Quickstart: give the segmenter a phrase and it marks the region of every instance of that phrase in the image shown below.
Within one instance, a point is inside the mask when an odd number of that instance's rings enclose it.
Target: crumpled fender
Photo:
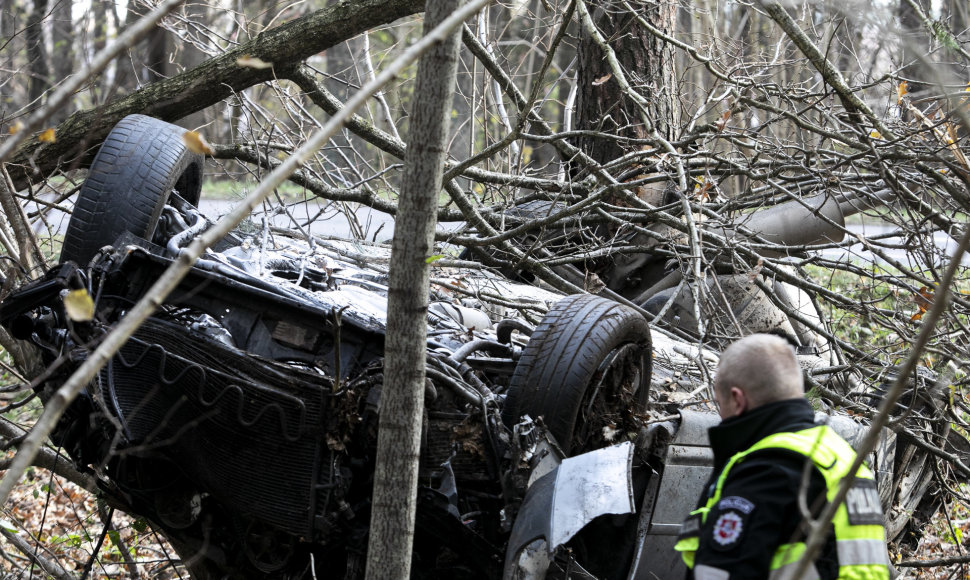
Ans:
[[[503,578],[509,580],[540,579],[544,577],[557,549],[572,538],[596,517],[607,514],[627,514],[635,512],[632,479],[632,464],[634,445],[629,441],[620,444],[564,459],[560,465],[534,482],[528,490],[515,521],[507,550]]]

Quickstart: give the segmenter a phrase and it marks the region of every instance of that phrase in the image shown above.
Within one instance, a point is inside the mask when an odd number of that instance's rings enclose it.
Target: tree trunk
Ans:
[[[14,71],[23,66],[24,42],[24,36],[18,33],[21,29],[25,15],[23,7],[15,0],[0,0],[0,38],[4,39],[4,49],[0,51],[0,70]],[[12,75],[3,88],[0,103],[0,109],[8,116],[23,107],[26,102],[25,81],[13,83],[15,77],[27,75]]]
[[[970,8],[965,1],[957,0],[946,0],[945,5],[945,15],[949,16],[948,20],[950,29],[953,33],[961,38],[965,38],[967,29],[970,25]]]
[[[908,0],[900,0],[898,6],[897,13],[900,29],[900,76],[907,81],[909,91],[915,99],[925,95],[933,81],[932,72],[923,58],[930,53],[930,48],[927,44],[930,35],[924,31],[922,23],[917,13]],[[929,7],[925,0],[917,0],[917,4],[926,12]]]
[[[460,34],[456,28],[446,41],[434,47],[419,62],[414,93],[422,98],[414,100],[409,131],[402,190],[395,227],[389,276],[388,319],[385,347],[386,352],[370,531],[367,568],[367,579],[409,578],[414,528],[424,389],[430,258],[432,253],[437,199],[441,191],[451,105],[454,92]],[[427,0],[424,31],[428,32],[460,6],[460,0]]]
[[[53,48],[56,58],[52,59],[53,79],[55,83],[61,82],[75,72],[77,68],[75,61],[75,46],[72,13],[72,1],[60,0],[55,3],[53,10],[52,32]],[[51,119],[52,124],[61,123],[73,109],[73,102],[56,112]]]
[[[362,41],[358,38],[352,38],[327,49],[325,53],[326,65],[325,87],[342,102],[346,102],[366,81],[361,76],[362,67],[359,63],[359,56],[362,50]],[[323,154],[328,158],[328,162],[332,167],[333,176],[336,180],[350,183],[361,179],[354,173],[360,161],[357,156],[365,155],[366,147],[363,141],[345,129],[331,140],[331,146]],[[368,113],[362,110],[361,115],[366,118]]]
[[[48,60],[48,56],[43,37],[43,28],[48,9],[48,0],[34,0],[33,8],[28,19],[25,33],[26,37],[30,76],[28,87],[28,96],[31,106],[39,106],[42,95],[50,88],[50,70]]]
[[[589,3],[594,22],[613,50],[622,69],[628,74],[631,85],[650,103],[649,110],[641,111],[634,101],[622,93],[601,46],[583,29],[578,48],[578,90],[575,129],[602,132],[604,137],[584,136],[579,138],[577,145],[595,160],[604,164],[628,152],[612,135],[640,139],[648,138],[649,132],[642,121],[644,114],[662,137],[670,138],[677,127],[678,119],[676,103],[678,92],[675,85],[673,48],[644,29],[619,1],[602,0],[595,4]],[[639,5],[644,9],[640,15],[655,27],[673,37],[676,21],[676,3],[669,0]]]
[[[17,16],[21,10],[19,4],[16,0],[0,0],[0,36],[8,39],[13,37],[17,29]]]
[[[113,9],[102,2],[94,2],[91,8],[93,29],[92,52],[96,53],[101,51],[106,47],[107,43],[109,16],[108,11]]]
[[[965,42],[967,37],[967,31],[970,26],[970,7],[965,0],[945,0],[941,20],[948,23],[948,28],[956,37],[958,42]],[[968,64],[956,50],[947,50],[947,61],[952,74],[962,82],[967,80]]]
[[[132,47],[119,63],[121,65],[127,62],[127,68],[121,70],[119,77],[120,87],[130,91],[139,86],[160,80],[169,76],[170,68],[168,63],[169,45],[169,32],[160,26],[156,26],[139,44]],[[124,21],[123,27],[127,27],[139,20],[151,11],[151,6],[141,2],[129,2]]]
[[[142,82],[153,82],[169,77],[169,65],[168,61],[169,47],[169,35],[168,31],[160,27],[156,27],[145,39],[145,61],[143,66],[142,77]],[[139,19],[143,16],[139,14]]]
[[[166,65],[164,69],[165,77],[175,74],[179,74],[199,66],[207,60],[208,56],[187,38],[180,39],[175,35],[170,35],[168,31],[163,31],[168,39],[166,41],[179,56],[175,63]],[[203,110],[188,115],[179,121],[179,125],[191,130],[195,130],[203,126],[207,127],[206,131],[210,138],[221,136],[218,131],[218,125],[221,114],[211,110]],[[183,17],[193,22],[199,22],[212,27],[212,16],[216,13],[203,5],[187,4],[183,7]]]
[[[135,55],[137,49],[137,45],[121,53],[116,60],[116,72],[112,89],[119,94],[126,94],[135,91],[138,86],[137,70],[136,69],[138,60]],[[117,31],[122,31],[133,20],[130,9],[122,9],[116,6],[108,8]]]

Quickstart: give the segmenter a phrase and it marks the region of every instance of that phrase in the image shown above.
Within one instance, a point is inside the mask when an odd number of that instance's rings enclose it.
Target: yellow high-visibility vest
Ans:
[[[885,580],[889,578],[889,566],[884,527],[881,522],[882,514],[872,472],[864,465],[858,469],[855,481],[845,500],[837,509],[833,522],[839,566],[839,579],[864,580]],[[840,483],[848,474],[856,454],[850,445],[828,426],[823,425],[796,432],[777,433],[764,438],[748,449],[732,456],[720,474],[713,494],[705,505],[690,514],[700,516],[701,524],[705,522],[709,512],[720,500],[724,483],[732,467],[754,452],[765,449],[784,449],[793,451],[811,459],[825,479],[827,500],[831,502],[837,493]],[[789,578],[806,548],[804,542],[779,545],[772,559],[770,579]],[[691,534],[683,534],[675,546],[689,568],[694,568],[695,553],[699,545],[699,528]],[[813,564],[800,580],[818,579],[819,575]]]

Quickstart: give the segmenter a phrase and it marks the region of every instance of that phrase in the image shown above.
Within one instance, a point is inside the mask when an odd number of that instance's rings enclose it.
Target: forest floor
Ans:
[[[0,567],[8,578],[44,577],[42,560],[59,563],[70,578],[81,578],[89,567],[88,578],[150,578],[155,579],[190,578],[178,563],[174,550],[142,520],[111,510],[99,502],[96,496],[45,469],[32,468],[14,491],[3,509],[0,533]],[[10,535],[15,535],[28,543],[34,552],[30,554],[13,545]]]
[[[26,476],[2,511],[0,547],[0,569],[4,578],[43,578],[48,576],[32,557],[12,544],[9,536],[16,535],[27,543],[40,559],[60,563],[69,578],[82,578],[86,566],[91,568],[86,578],[148,578],[165,580],[190,577],[181,565],[171,547],[143,521],[118,512],[113,513],[109,525],[105,525],[107,511],[92,494],[44,469],[34,468]],[[965,557],[970,553],[970,515],[965,508],[951,509],[948,518],[941,512],[927,528],[915,553],[906,560],[935,560]],[[926,568],[910,567],[901,569],[901,578],[928,580],[970,580],[970,564],[948,564]]]

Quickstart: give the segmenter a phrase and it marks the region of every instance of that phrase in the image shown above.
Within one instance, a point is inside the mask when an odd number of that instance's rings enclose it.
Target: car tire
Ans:
[[[631,419],[646,411],[652,366],[651,334],[645,317],[629,307],[594,295],[580,294],[567,297],[555,304],[544,317],[527,344],[512,376],[502,418],[511,428],[525,413],[533,418],[542,417],[546,426],[566,453],[577,454],[612,443],[612,433],[631,425]]]
[[[191,205],[197,205],[201,191],[204,156],[189,151],[183,140],[185,129],[160,120],[142,115],[129,115],[116,124],[101,146],[80,189],[73,213],[66,230],[60,260],[86,265],[103,246],[112,244],[125,231],[150,240],[156,228],[161,212],[173,189]]]

